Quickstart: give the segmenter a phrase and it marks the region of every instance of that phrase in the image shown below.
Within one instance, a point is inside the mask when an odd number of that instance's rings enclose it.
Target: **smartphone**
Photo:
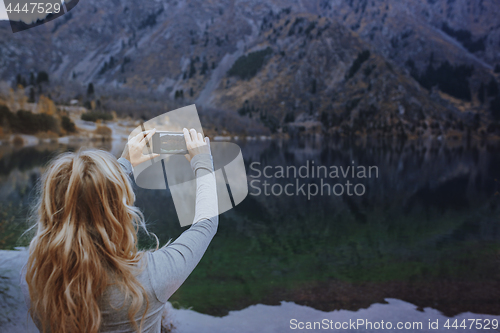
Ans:
[[[183,132],[175,132],[159,131],[154,134],[152,138],[153,153],[160,154],[186,154],[188,153],[186,144]]]

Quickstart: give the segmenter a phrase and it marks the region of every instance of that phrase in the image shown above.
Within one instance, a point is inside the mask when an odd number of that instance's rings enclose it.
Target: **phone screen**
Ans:
[[[153,135],[153,152],[159,154],[187,154],[187,148],[183,132],[158,132]]]

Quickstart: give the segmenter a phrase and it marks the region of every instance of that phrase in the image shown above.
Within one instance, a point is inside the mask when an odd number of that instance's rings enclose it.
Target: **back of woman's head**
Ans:
[[[140,309],[144,300],[144,290],[133,274],[141,255],[137,250],[137,228],[143,221],[142,213],[133,205],[135,197],[130,182],[114,157],[105,151],[89,150],[76,153],[66,153],[53,160],[42,178],[40,193],[36,216],[37,220],[37,231],[30,245],[30,252],[26,277],[30,292],[32,317],[41,323],[43,331],[60,332],[98,332],[101,322],[101,314],[99,308],[99,300],[105,289],[111,283],[118,283],[124,292],[126,299],[130,299],[129,318],[132,324],[137,329],[134,317]]]

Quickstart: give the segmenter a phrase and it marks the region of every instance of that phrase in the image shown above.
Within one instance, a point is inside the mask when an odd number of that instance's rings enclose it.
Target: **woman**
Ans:
[[[36,234],[29,247],[29,260],[22,274],[23,291],[33,320],[41,332],[81,333],[112,332],[160,332],[162,311],[166,302],[185,280],[198,263],[216,232],[218,219],[216,186],[208,138],[203,140],[201,133],[191,130],[183,129],[189,154],[185,155],[197,177],[195,217],[193,225],[174,242],[156,251],[137,251],[137,233],[139,225],[144,227],[143,214],[133,205],[135,198],[128,176],[132,167],[151,158],[142,154],[142,150],[154,133],[140,134],[129,141],[123,155],[118,161],[109,153],[96,150],[65,153],[54,160],[44,174],[37,214]]]

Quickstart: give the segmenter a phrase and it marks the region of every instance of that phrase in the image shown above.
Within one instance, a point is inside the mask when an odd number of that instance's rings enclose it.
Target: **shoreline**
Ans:
[[[238,135],[219,135],[208,132],[204,135],[211,137],[213,141],[247,142],[282,141],[299,141],[348,142],[355,145],[368,146],[398,147],[403,146],[431,147],[444,146],[449,148],[470,147],[480,147],[487,146],[500,147],[500,138],[472,138],[469,143],[465,140],[456,141],[454,140],[443,140],[433,137],[422,137],[411,139],[400,140],[394,137],[387,137],[375,138],[363,136],[337,136],[318,134],[307,134],[302,136],[294,137],[279,135],[244,136]],[[44,144],[66,144],[105,143],[121,141],[125,143],[128,139],[128,135],[121,133],[115,133],[114,130],[110,136],[101,135],[89,132],[84,135],[69,135],[58,137],[46,137],[44,133],[33,135],[18,133],[9,134],[0,139],[0,146],[9,146],[17,148],[23,148],[36,146]],[[110,124],[101,124],[107,127]]]

